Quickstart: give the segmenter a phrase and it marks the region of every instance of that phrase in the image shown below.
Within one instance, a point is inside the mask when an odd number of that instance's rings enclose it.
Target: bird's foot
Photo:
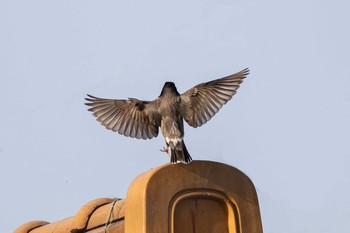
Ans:
[[[164,146],[161,150],[160,148],[160,151],[167,153],[168,156],[170,156],[169,151],[169,149],[167,145],[165,148]]]

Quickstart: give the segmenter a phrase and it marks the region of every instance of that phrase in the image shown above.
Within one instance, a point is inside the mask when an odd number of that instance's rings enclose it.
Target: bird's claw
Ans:
[[[167,147],[163,147],[163,148],[159,150],[163,152],[164,152],[168,154],[168,156],[170,156],[169,152],[169,148],[166,146]]]

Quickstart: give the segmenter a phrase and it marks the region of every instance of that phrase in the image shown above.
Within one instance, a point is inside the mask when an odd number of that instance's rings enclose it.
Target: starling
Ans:
[[[86,105],[90,106],[89,110],[104,127],[125,136],[140,139],[150,139],[157,136],[160,128],[165,139],[166,145],[161,151],[169,153],[169,146],[171,150],[170,156],[171,158],[171,163],[190,163],[192,159],[186,147],[183,139],[184,135],[184,130],[183,119],[191,126],[195,128],[204,124],[208,121],[218,112],[221,107],[229,101],[236,92],[243,80],[249,73],[249,69],[247,68],[239,72],[219,79],[197,85],[180,95],[175,85],[173,82],[166,82],[159,97],[152,101],[146,101],[133,98],[126,100],[108,99],[100,98],[89,95],[88,96]]]

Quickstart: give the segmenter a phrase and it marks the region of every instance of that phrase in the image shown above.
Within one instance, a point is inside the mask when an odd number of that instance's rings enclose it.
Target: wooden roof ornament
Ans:
[[[45,222],[37,222],[39,225],[33,229],[24,229],[29,223],[20,226],[14,233],[50,233],[54,232],[67,233],[87,232],[100,233],[106,232],[111,233],[209,233],[263,233],[259,206],[256,191],[252,182],[245,174],[233,167],[222,163],[206,161],[194,161],[190,164],[167,164],[157,167],[139,175],[130,186],[125,200],[99,199],[91,202],[86,205],[73,217],[55,223],[41,224]]]
[[[111,230],[106,232],[120,233],[124,233],[124,214],[125,216],[124,208],[125,200],[106,198],[99,198],[91,201],[82,207],[74,217],[70,217],[56,222],[51,223],[42,221],[34,221],[26,223],[17,228],[13,233],[69,233],[92,232],[104,232],[107,230]]]

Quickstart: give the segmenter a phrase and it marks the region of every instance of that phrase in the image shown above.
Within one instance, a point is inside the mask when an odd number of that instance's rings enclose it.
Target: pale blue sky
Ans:
[[[86,109],[83,99],[87,93],[101,97],[114,98],[134,97],[151,101],[158,96],[165,81],[174,81],[180,93],[199,83],[231,74],[247,67],[252,71],[234,98],[207,124],[197,129],[186,127],[186,145],[194,159],[219,161],[236,167],[246,173],[255,183],[260,203],[264,232],[302,233],[327,232],[350,232],[350,90],[349,2],[345,1],[256,1],[204,0],[167,2],[163,1],[99,1],[86,0],[66,1],[17,1],[1,0],[0,5],[0,93],[1,104],[0,125],[0,181],[2,189],[0,201],[0,232],[11,232],[20,225],[31,220],[57,221],[73,215],[86,203],[99,197],[125,197],[128,186],[137,175],[170,160],[158,150],[165,145],[162,137],[145,141],[127,138],[106,130],[100,126]]]

